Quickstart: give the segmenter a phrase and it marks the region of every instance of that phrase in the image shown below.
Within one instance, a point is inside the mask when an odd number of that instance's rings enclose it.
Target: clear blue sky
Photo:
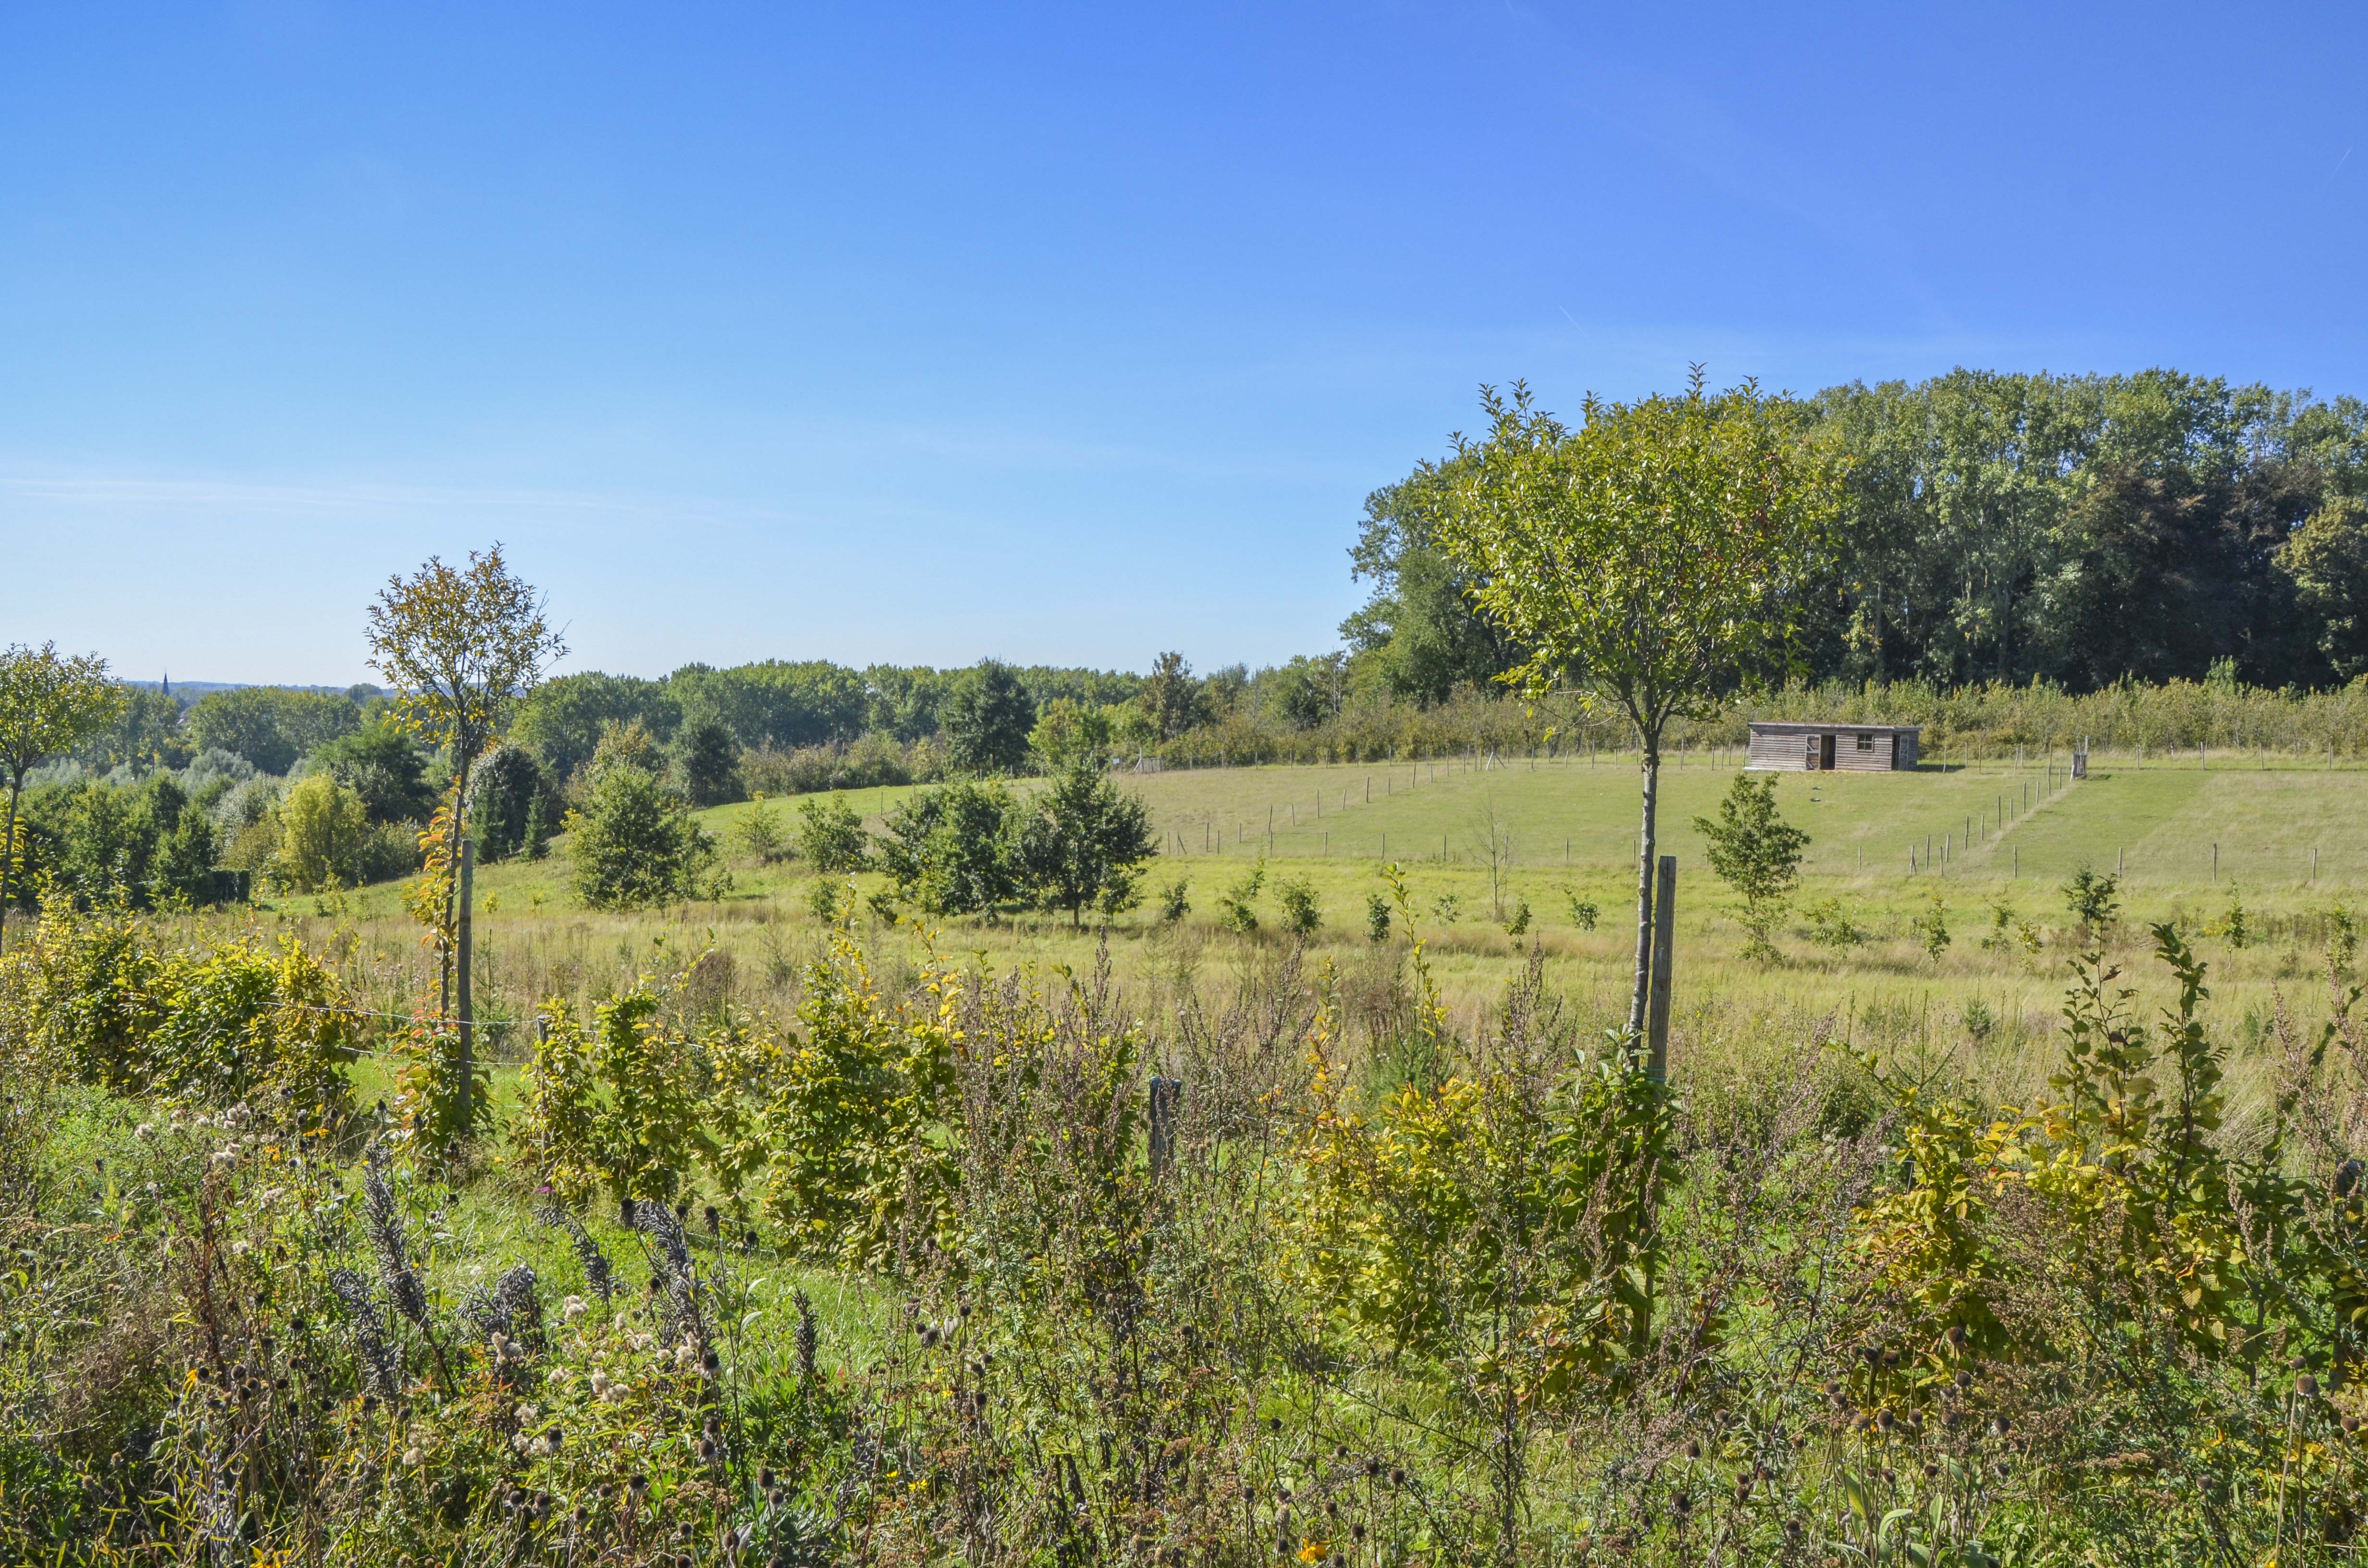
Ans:
[[[966,664],[979,656],[1138,667],[1169,646],[1204,665],[1323,649],[1361,594],[1345,572],[1361,500],[1472,421],[1477,383],[1527,376],[1552,407],[1679,383],[1689,362],[1797,390],[1975,367],[2118,371],[2153,366],[2368,393],[2368,8],[2250,6],[873,6],[251,4],[17,5],[0,15],[0,636],[102,651],[127,675],[297,682],[364,679],[361,608],[387,574],[499,538],[570,626],[575,666],[644,672],[767,656]]]

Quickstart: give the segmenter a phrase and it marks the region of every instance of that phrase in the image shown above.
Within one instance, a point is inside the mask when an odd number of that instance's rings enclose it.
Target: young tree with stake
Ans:
[[[1737,773],[1716,819],[1695,817],[1693,825],[1704,837],[1713,871],[1737,893],[1744,903],[1739,921],[1748,936],[1743,956],[1772,963],[1780,959],[1771,935],[1798,881],[1800,864],[1810,835],[1784,820],[1777,809],[1774,775],[1754,779],[1748,773]]]
[[[95,654],[63,658],[51,642],[37,649],[14,644],[0,653],[0,767],[7,770],[9,784],[5,832],[0,834],[0,941],[5,941],[5,926],[11,892],[10,879],[17,858],[17,829],[20,796],[27,773],[45,760],[69,750],[116,721],[127,705],[128,690],[108,676],[105,661]]]
[[[1839,501],[1839,464],[1790,399],[1762,394],[1752,382],[1711,394],[1697,366],[1685,393],[1617,404],[1588,396],[1577,429],[1533,407],[1527,385],[1516,383],[1508,397],[1483,389],[1489,433],[1479,442],[1456,437],[1439,521],[1439,543],[1471,577],[1474,600],[1526,654],[1506,676],[1533,700],[1574,686],[1588,704],[1617,709],[1635,729],[1643,758],[1636,949],[1628,1033],[1645,1033],[1650,971],[1658,775],[1664,730],[1672,718],[1702,714],[1742,679],[1782,664],[1804,594],[1823,562]]]
[[[396,688],[399,718],[405,725],[443,744],[452,763],[456,786],[448,851],[458,874],[454,917],[454,954],[460,1054],[455,1125],[464,1131],[472,1125],[472,1039],[470,844],[467,823],[472,769],[547,667],[567,652],[559,633],[548,625],[544,597],[508,570],[498,542],[483,554],[472,551],[466,567],[449,565],[434,556],[412,577],[393,576],[367,613],[370,661]]]

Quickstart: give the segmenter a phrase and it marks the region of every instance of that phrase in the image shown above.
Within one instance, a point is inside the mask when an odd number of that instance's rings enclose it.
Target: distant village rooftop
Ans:
[[[1919,726],[1872,724],[1753,721],[1748,723],[1748,768],[1755,770],[1843,770],[1873,771],[1913,770],[1918,765]]]

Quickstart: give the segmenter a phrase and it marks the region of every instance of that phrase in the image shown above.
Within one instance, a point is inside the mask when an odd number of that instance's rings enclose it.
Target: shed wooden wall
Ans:
[[[1826,736],[1832,736],[1834,770],[1881,771],[1915,768],[1918,758],[1916,735],[1884,731],[1861,731],[1843,725],[1814,733],[1764,733],[1755,730],[1749,733],[1748,767],[1761,770],[1816,770],[1822,767],[1822,748]],[[1871,742],[1867,750],[1860,751],[1857,740],[1864,733]]]
[[[1892,733],[1862,732],[1844,729],[1836,732],[1835,770],[1887,771],[1894,767],[1895,737]],[[1866,733],[1870,742],[1870,749],[1862,751],[1858,748],[1858,737]]]
[[[1816,737],[1796,733],[1770,734],[1754,732],[1749,734],[1748,767],[1767,770],[1806,770],[1809,767],[1807,747],[1816,743]]]

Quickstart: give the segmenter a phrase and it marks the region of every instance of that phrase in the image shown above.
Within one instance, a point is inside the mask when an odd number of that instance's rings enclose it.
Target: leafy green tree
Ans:
[[[901,894],[932,915],[982,913],[1016,900],[1024,891],[1016,840],[1021,813],[1008,789],[993,781],[964,780],[913,793],[890,814],[878,847],[878,860]]]
[[[721,889],[707,877],[718,858],[714,844],[693,819],[688,801],[652,769],[622,762],[596,769],[579,804],[565,816],[566,843],[576,896],[589,908],[625,909],[685,900]]]
[[[501,861],[527,850],[532,835],[530,824],[538,806],[552,792],[551,785],[532,754],[519,746],[503,742],[487,750],[475,767],[472,792],[474,799],[473,831],[479,857],[488,861]],[[550,807],[543,805],[544,822],[549,820]]]
[[[1375,681],[1391,695],[1430,706],[1445,701],[1458,691],[1483,689],[1517,662],[1515,652],[1496,622],[1478,610],[1472,597],[1473,581],[1439,545],[1436,520],[1452,485],[1448,465],[1418,471],[1413,477],[1369,494],[1359,542],[1351,551],[1352,577],[1372,580],[1375,586],[1367,603],[1340,624],[1360,686]]]
[[[1779,956],[1770,937],[1797,885],[1800,864],[1810,835],[1782,819],[1775,801],[1776,778],[1738,773],[1722,801],[1716,820],[1696,817],[1693,824],[1706,841],[1712,869],[1743,901],[1740,923],[1748,935],[1744,956],[1772,961]]]
[[[198,801],[188,800],[172,812],[156,845],[152,862],[150,881],[154,895],[159,903],[172,898],[193,903],[211,902],[216,894],[214,869],[220,847],[219,835],[210,814]],[[159,775],[158,785],[169,784],[169,779]],[[161,808],[164,790],[158,790],[156,798]]]
[[[662,741],[674,735],[682,720],[681,704],[666,682],[586,672],[564,676],[541,682],[519,703],[511,738],[533,752],[553,781],[564,784],[593,759],[601,736],[616,726],[635,725]]]
[[[684,793],[695,807],[709,807],[738,800],[741,794],[739,769],[741,748],[729,726],[711,716],[686,723],[676,743],[677,768]]]
[[[263,773],[286,774],[302,756],[359,726],[358,707],[343,695],[270,687],[248,687],[209,692],[191,707],[183,723],[189,741],[196,749],[218,748],[244,757]]]
[[[1059,771],[1081,761],[1092,761],[1106,754],[1116,737],[1109,710],[1083,704],[1073,699],[1061,696],[1043,705],[1030,737],[1031,749],[1050,771]]]
[[[1043,907],[1068,910],[1076,927],[1089,904],[1112,915],[1137,903],[1144,865],[1157,852],[1146,806],[1139,797],[1121,790],[1089,757],[1080,757],[1056,775],[1050,787],[1033,801],[1019,831],[1017,849],[1021,879],[1032,901]]]
[[[1483,392],[1490,430],[1481,442],[1458,438],[1453,458],[1438,471],[1451,479],[1438,518],[1440,549],[1471,577],[1473,597],[1526,655],[1510,674],[1533,699],[1574,684],[1591,704],[1607,704],[1628,718],[1641,742],[1643,778],[1635,948],[1628,1031],[1641,1039],[1647,1003],[1658,778],[1663,733],[1673,717],[1704,712],[1743,678],[1780,666],[1790,648],[1801,594],[1823,572],[1838,482],[1835,460],[1815,441],[1799,406],[1745,385],[1713,395],[1697,371],[1687,392],[1622,404],[1587,398],[1584,423],[1575,430],[1533,407],[1526,386]]]
[[[12,874],[17,857],[17,813],[26,774],[44,760],[70,751],[114,721],[127,705],[126,689],[108,677],[106,663],[96,654],[68,657],[58,654],[54,643],[46,642],[38,649],[14,644],[0,653],[0,765],[9,776],[9,799],[4,832],[0,832],[0,941],[4,939]]]
[[[694,665],[677,671],[666,682],[668,694],[680,704],[687,723],[708,720],[723,723],[738,745],[785,748],[853,740],[865,730],[871,702],[863,679],[856,671],[825,661],[766,661],[719,670]]]
[[[1192,678],[1190,665],[1179,652],[1164,652],[1156,658],[1151,675],[1144,683],[1136,698],[1156,740],[1172,740],[1208,720],[1209,712],[1205,688]]]
[[[189,764],[198,750],[183,724],[183,708],[176,699],[160,690],[125,683],[125,707],[113,722],[92,733],[72,754],[97,772],[126,764],[141,768],[156,767],[182,768]]]
[[[822,875],[836,876],[865,869],[870,860],[870,839],[863,826],[861,816],[840,795],[833,794],[827,801],[811,797],[801,804],[797,841],[798,853]]]
[[[950,761],[955,769],[983,776],[1018,773],[1027,762],[1030,733],[1036,722],[1035,706],[1012,670],[999,662],[987,659],[957,679],[940,712]]]
[[[2313,626],[2317,648],[2337,677],[2348,681],[2368,672],[2368,502],[2347,496],[2337,498],[2315,514],[2283,544],[2279,560],[2295,584],[2298,604]]]
[[[311,769],[329,773],[360,798],[370,821],[375,824],[425,822],[434,812],[438,791],[427,780],[427,758],[406,729],[381,717],[315,748],[307,759]]]
[[[543,597],[508,569],[498,543],[482,554],[472,551],[466,567],[450,566],[434,556],[409,579],[393,575],[367,612],[370,660],[395,687],[397,720],[442,744],[460,786],[446,843],[447,863],[468,870],[461,847],[466,844],[474,767],[549,666],[567,651],[560,633],[550,625]],[[471,879],[462,874],[454,889],[450,981],[455,989],[460,1027],[458,1124],[473,1126],[469,1086],[474,1083]]]
[[[369,836],[368,814],[359,795],[326,772],[311,774],[292,785],[279,809],[282,842],[271,869],[272,881],[292,892],[310,892],[336,885],[352,885],[361,880]]]
[[[1279,668],[1261,672],[1256,681],[1260,701],[1295,730],[1308,731],[1332,718],[1343,706],[1346,675],[1338,654],[1320,657],[1298,656]]]

